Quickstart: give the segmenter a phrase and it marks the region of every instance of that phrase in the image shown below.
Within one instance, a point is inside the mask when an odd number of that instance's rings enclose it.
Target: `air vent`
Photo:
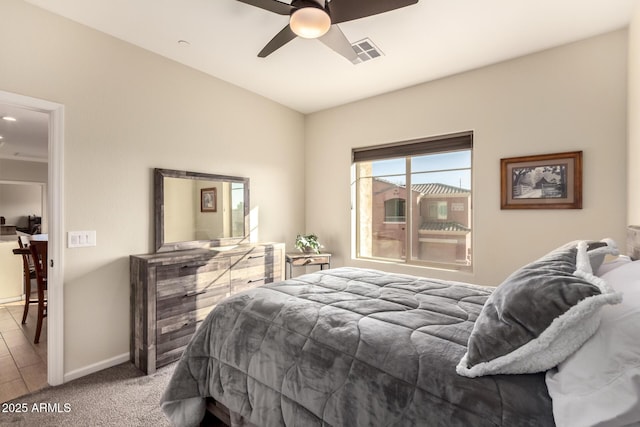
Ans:
[[[358,58],[352,63],[356,64],[368,61],[384,55],[379,49],[370,39],[366,38],[352,44],[353,49],[357,52]]]

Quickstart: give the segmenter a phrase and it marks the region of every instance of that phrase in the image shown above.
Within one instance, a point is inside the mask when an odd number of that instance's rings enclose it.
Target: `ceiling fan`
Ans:
[[[415,4],[419,0],[292,0],[290,4],[275,0],[238,0],[238,1],[281,15],[290,15],[289,24],[271,39],[259,53],[258,57],[264,58],[297,37],[310,38],[317,38],[326,45],[353,63],[357,59],[357,55],[350,43],[337,24],[378,14]]]

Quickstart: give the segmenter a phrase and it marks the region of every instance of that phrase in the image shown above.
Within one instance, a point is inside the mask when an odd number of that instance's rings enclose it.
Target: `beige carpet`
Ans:
[[[163,391],[174,369],[175,364],[159,369],[156,373],[146,376],[133,365],[128,362],[56,387],[48,387],[38,392],[1,404],[0,411],[0,426],[26,426],[30,427],[53,426],[68,427],[83,426],[169,426],[168,422],[161,411],[159,403]],[[24,408],[26,412],[16,412]]]

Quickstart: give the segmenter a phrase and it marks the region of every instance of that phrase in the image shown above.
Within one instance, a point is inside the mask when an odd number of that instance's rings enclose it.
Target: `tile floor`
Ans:
[[[33,343],[37,321],[37,306],[32,304],[29,309],[26,325],[21,324],[24,302],[18,302],[0,305],[0,402],[5,402],[41,389],[47,386],[47,318],[44,319],[40,338],[38,345]]]

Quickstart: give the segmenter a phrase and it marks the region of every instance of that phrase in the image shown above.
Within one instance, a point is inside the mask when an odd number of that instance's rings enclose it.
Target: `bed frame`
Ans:
[[[229,409],[220,403],[216,401],[212,398],[208,396],[206,403],[206,413],[205,417],[203,421],[200,425],[202,427],[227,427],[231,426],[230,416]]]
[[[244,427],[256,427],[252,424],[240,419],[236,421],[232,422],[231,418],[235,418],[235,414],[231,414],[228,408],[211,398],[207,398],[206,408],[207,412],[200,427],[229,427],[233,425],[240,425]],[[640,226],[632,226],[627,226],[627,249],[626,254],[634,260],[640,259]]]
[[[253,427],[258,427],[251,423],[244,420],[235,414],[231,413],[227,407],[216,401],[210,397],[206,399],[206,413],[204,418],[199,427],[228,427],[232,426]]]

